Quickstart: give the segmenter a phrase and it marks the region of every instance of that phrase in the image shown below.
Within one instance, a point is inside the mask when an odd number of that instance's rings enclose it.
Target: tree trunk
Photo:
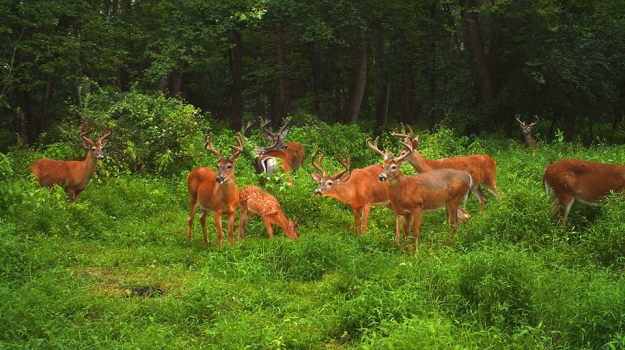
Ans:
[[[401,106],[401,121],[408,124],[412,124],[412,99],[413,87],[412,68],[409,62],[405,62],[404,68],[402,72],[402,83]]]
[[[479,19],[479,14],[477,10],[476,0],[462,0],[461,3],[464,3],[462,15],[467,31],[469,41],[471,58],[477,75],[477,82],[479,93],[479,99],[482,104],[489,105],[494,101],[494,94],[493,83],[490,69],[483,43],[480,30]]]
[[[367,43],[366,36],[363,30],[360,30],[357,37],[356,48],[356,67],[354,77],[354,81],[348,104],[348,123],[356,123],[358,120],[366,86],[367,70]]]
[[[382,26],[378,22],[374,27],[375,54],[376,58],[376,67],[378,71],[379,80],[377,90],[375,118],[375,129],[374,131],[375,135],[379,136],[387,126],[388,108],[390,90],[388,81],[384,48],[384,35]]]
[[[231,43],[233,44],[231,61],[232,83],[232,103],[230,117],[230,127],[234,130],[240,130],[242,125],[242,95],[243,85],[242,81],[243,65],[242,38],[241,29],[232,31]]]
[[[279,118],[285,118],[289,114],[291,97],[290,90],[290,82],[287,70],[288,66],[287,59],[287,50],[284,32],[284,27],[281,23],[278,27],[277,44],[277,57],[280,86],[279,103],[278,108],[279,114]]]

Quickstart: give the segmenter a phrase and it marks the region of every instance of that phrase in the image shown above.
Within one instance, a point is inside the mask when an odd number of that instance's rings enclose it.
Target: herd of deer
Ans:
[[[322,167],[323,156],[316,150],[312,158],[312,166],[321,173],[311,173],[312,179],[320,185],[313,191],[316,196],[328,196],[353,207],[355,233],[365,233],[371,206],[385,205],[394,211],[396,220],[395,241],[400,242],[400,221],[403,221],[404,235],[408,240],[411,222],[413,250],[418,252],[418,239],[423,211],[447,210],[447,219],[451,226],[450,243],[459,221],[466,223],[471,216],[461,205],[472,192],[480,203],[480,210],[484,209],[487,202],[482,186],[498,198],[502,198],[496,186],[496,161],[485,154],[435,160],[426,159],[418,150],[419,140],[410,127],[405,128],[402,123],[402,132],[392,131],[392,136],[401,138],[401,151],[396,157],[393,153],[381,151],[378,147],[378,138],[365,140],[367,147],[384,159],[383,163],[350,171],[350,158],[344,153],[343,158],[335,157],[344,169],[330,176]],[[287,219],[277,199],[257,186],[248,186],[239,190],[235,182],[235,164],[243,151],[244,133],[236,134],[236,145],[230,146],[233,152],[228,159],[212,146],[212,132],[204,139],[205,149],[214,154],[218,160],[216,171],[207,167],[201,167],[189,172],[188,179],[190,210],[186,225],[187,238],[191,239],[194,216],[200,208],[200,220],[205,246],[209,245],[206,227],[206,215],[212,210],[217,230],[219,249],[223,240],[222,216],[227,215],[229,242],[234,243],[234,226],[236,210],[240,209],[237,239],[246,238],[246,226],[250,215],[256,214],[261,217],[270,237],[274,236],[273,225],[280,226],[289,239],[298,240],[297,223]],[[559,212],[559,224],[563,226],[573,203],[597,204],[601,199],[613,192],[619,193],[625,191],[625,165],[599,163],[574,159],[566,159],[549,164],[544,171],[543,182],[546,194],[551,190],[555,196],[551,216]],[[84,161],[60,161],[44,158],[33,163],[29,171],[35,175],[40,186],[50,187],[56,184],[65,186],[70,202],[77,201],[93,175],[99,159],[104,159],[102,151],[112,133],[111,127],[95,142],[86,137],[92,130],[85,131],[86,123],[79,128],[82,145],[89,150]],[[287,173],[300,168],[305,155],[305,148],[297,142],[284,143],[288,130],[286,121],[276,134],[266,129],[268,122],[262,122],[262,135],[271,142],[270,147],[261,150],[256,161],[257,171],[272,174],[280,163]],[[526,125],[516,117],[522,128],[525,139],[524,148],[537,146],[530,129],[539,121]],[[410,176],[403,176],[399,168],[406,162],[410,163],[420,174]]]

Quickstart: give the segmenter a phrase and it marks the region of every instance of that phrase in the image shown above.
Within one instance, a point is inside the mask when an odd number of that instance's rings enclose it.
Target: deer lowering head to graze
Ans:
[[[402,217],[404,221],[404,235],[408,238],[411,218],[413,227],[413,239],[414,251],[418,251],[418,239],[423,211],[434,211],[446,207],[448,221],[451,225],[451,233],[447,240],[450,244],[457,226],[458,211],[462,202],[466,200],[473,185],[471,176],[467,171],[452,169],[438,169],[412,176],[403,176],[400,170],[401,165],[405,158],[409,156],[410,152],[406,152],[401,156],[395,158],[392,153],[384,153],[378,149],[378,138],[376,138],[375,143],[371,144],[371,139],[366,139],[367,146],[373,151],[384,158],[383,168],[378,179],[387,183],[387,190],[391,205],[396,217],[396,241],[399,241],[400,231],[398,218]],[[403,145],[409,151],[411,145],[406,141]]]
[[[240,218],[238,232],[238,239],[241,239],[241,233],[246,240],[246,228],[249,218],[252,214],[256,214],[260,216],[267,230],[269,237],[273,240],[274,234],[273,225],[277,225],[282,228],[288,238],[295,240],[299,238],[299,234],[297,231],[297,221],[293,222],[288,220],[285,215],[278,200],[272,195],[255,186],[247,186],[240,190],[239,195]]]
[[[96,169],[98,160],[105,159],[102,150],[108,143],[112,130],[107,123],[108,131],[95,142],[86,137],[92,130],[85,130],[86,122],[80,126],[80,136],[83,147],[88,148],[88,153],[86,157],[83,161],[61,161],[45,158],[40,159],[34,162],[30,168],[30,172],[36,176],[40,186],[49,187],[58,184],[64,187],[67,193],[70,202],[74,202],[78,200],[82,191],[86,188]]]
[[[223,240],[222,215],[227,215],[229,242],[234,243],[233,233],[236,210],[239,203],[239,191],[235,182],[235,167],[237,160],[243,151],[243,137],[241,133],[236,136],[237,146],[231,146],[233,153],[230,158],[224,158],[221,153],[212,147],[212,133],[205,136],[205,149],[214,154],[218,158],[217,172],[207,167],[195,168],[188,176],[188,183],[190,210],[186,226],[188,240],[192,235],[193,219],[197,210],[201,207],[200,220],[205,246],[209,245],[206,228],[206,217],[208,210],[213,211],[214,219],[217,230],[219,248],[221,249]]]
[[[519,119],[520,115],[518,113],[515,117],[516,119],[519,123],[521,127],[524,138],[524,142],[523,149],[525,149],[529,147],[534,148],[538,147],[537,146],[537,142],[532,133],[532,129],[539,121],[539,119],[537,115],[533,115],[536,120],[536,121],[528,125],[523,122]]]
[[[256,167],[257,173],[266,173],[271,176],[276,172],[278,165],[278,158],[285,172],[290,173],[301,167],[305,154],[305,148],[300,144],[296,142],[291,142],[285,143],[284,140],[288,132],[288,123],[285,119],[283,125],[278,132],[274,134],[266,128],[269,122],[268,120],[263,120],[261,124],[262,133],[265,138],[271,141],[270,146],[259,152],[259,156],[256,161]],[[293,184],[292,174],[290,176],[290,183]]]
[[[322,174],[311,173],[312,178],[320,185],[314,191],[315,196],[327,196],[347,204],[352,207],[354,213],[356,234],[366,232],[368,218],[372,206],[383,205],[390,206],[386,184],[382,183],[378,181],[378,176],[382,169],[382,164],[377,164],[361,169],[356,169],[349,173],[350,159],[344,153],[345,161],[335,157],[344,169],[331,176],[321,167],[323,156],[317,161],[319,150],[317,149],[312,159],[312,166]]]
[[[555,198],[550,215],[552,216],[559,212],[560,216],[559,224],[564,226],[571,207],[575,201],[586,204],[597,204],[612,192],[621,193],[625,190],[625,165],[615,164],[609,164],[572,159],[566,159],[552,163],[546,167],[543,176],[543,184],[547,196],[550,188],[553,191]]]
[[[427,172],[432,170],[448,168],[466,171],[471,175],[473,182],[472,192],[480,202],[480,210],[483,210],[487,202],[486,197],[480,186],[483,186],[494,195],[498,198],[502,197],[496,186],[496,163],[494,159],[487,155],[473,155],[450,158],[444,158],[436,160],[431,160],[422,155],[418,150],[419,142],[419,136],[413,137],[413,132],[409,124],[407,133],[402,123],[402,132],[393,131],[389,134],[404,138],[404,148],[398,157],[402,157],[407,154],[405,158],[419,173]]]

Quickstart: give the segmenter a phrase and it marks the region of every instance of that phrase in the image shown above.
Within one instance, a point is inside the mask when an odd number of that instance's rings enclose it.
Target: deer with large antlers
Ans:
[[[301,167],[303,161],[305,156],[305,147],[297,142],[291,142],[285,143],[284,139],[287,135],[288,131],[288,121],[285,119],[281,128],[277,133],[273,133],[266,128],[270,120],[261,120],[262,135],[271,142],[270,146],[261,151],[256,161],[256,165],[257,173],[266,173],[271,176],[276,172],[278,165],[277,159],[280,159],[284,172],[291,173]],[[293,184],[292,174],[290,176],[290,183]]]
[[[382,170],[382,164],[377,164],[361,169],[356,169],[349,173],[350,163],[350,159],[344,154],[345,160],[335,157],[339,163],[343,166],[342,170],[330,176],[327,171],[322,169],[321,164],[323,157],[317,162],[319,150],[317,149],[312,159],[312,166],[322,174],[311,173],[312,178],[320,185],[314,191],[315,196],[327,196],[347,204],[352,207],[354,213],[355,223],[355,234],[366,232],[367,224],[370,211],[372,206],[384,205],[390,207],[390,203],[387,190],[385,184],[378,181],[378,176]]]
[[[240,200],[239,207],[241,212],[240,215],[237,240],[241,240],[241,233],[246,240],[246,228],[249,218],[252,214],[256,214],[260,216],[267,230],[270,239],[274,239],[274,232],[273,225],[278,225],[285,232],[286,236],[292,240],[296,240],[300,237],[297,228],[298,222],[289,221],[285,215],[278,200],[272,195],[255,186],[247,186],[240,190],[239,195]]]
[[[193,219],[197,210],[201,207],[200,220],[205,246],[209,246],[206,228],[206,217],[209,210],[213,211],[214,219],[217,230],[219,248],[221,249],[223,238],[222,215],[227,215],[227,225],[230,242],[234,244],[234,224],[236,212],[239,202],[239,191],[235,181],[235,167],[237,160],[243,151],[243,136],[239,133],[236,137],[237,146],[230,146],[234,153],[228,158],[224,158],[221,153],[212,146],[212,133],[205,135],[205,149],[214,154],[218,158],[217,172],[207,167],[196,168],[188,174],[188,183],[190,210],[186,226],[188,240],[192,235]]]
[[[371,139],[366,139],[367,146],[374,152],[384,158],[383,167],[378,179],[387,183],[387,190],[391,205],[396,217],[396,233],[395,238],[398,243],[400,235],[399,217],[403,218],[405,238],[408,238],[411,220],[412,218],[412,227],[414,252],[418,252],[418,240],[423,211],[435,211],[445,207],[447,211],[447,219],[451,226],[451,233],[447,241],[450,243],[456,230],[459,210],[461,203],[466,200],[473,185],[472,177],[467,171],[446,168],[434,170],[411,176],[403,176],[400,170],[403,161],[409,156],[410,152],[406,152],[395,158],[392,153],[385,153],[378,149],[378,138],[376,138],[375,143],[371,144]],[[402,144],[405,149],[410,150],[410,145],[407,141]]]
[[[30,172],[36,176],[40,186],[47,187],[52,187],[55,183],[64,186],[70,202],[78,201],[81,192],[85,190],[96,170],[98,161],[105,158],[102,151],[108,143],[112,130],[107,123],[108,131],[95,142],[86,137],[92,130],[85,130],[86,122],[80,126],[80,135],[82,144],[88,151],[86,158],[82,161],[61,161],[45,158],[40,159],[34,162],[30,168]]]
[[[553,191],[555,198],[550,215],[552,216],[559,212],[560,216],[559,225],[564,226],[571,207],[574,202],[586,204],[597,204],[612,192],[623,194],[625,190],[625,165],[615,164],[609,164],[573,159],[566,159],[553,163],[546,167],[543,176],[543,183],[546,195],[549,195],[549,188]]]
[[[521,127],[524,138],[524,142],[523,149],[525,149],[529,147],[534,148],[538,147],[537,146],[537,142],[532,133],[532,129],[539,121],[538,115],[534,115],[534,118],[537,120],[529,125],[523,122],[519,119],[520,115],[518,113],[515,117],[516,119],[519,123]]]
[[[413,131],[408,124],[408,133],[402,123],[402,132],[393,131],[389,134],[404,138],[404,148],[399,157],[406,155],[405,159],[420,173],[446,168],[466,171],[471,175],[473,182],[472,192],[480,202],[480,210],[483,210],[487,202],[485,194],[480,187],[483,186],[494,195],[498,198],[502,197],[496,186],[496,161],[491,157],[487,155],[473,155],[450,158],[444,158],[437,160],[431,160],[422,155],[418,150],[419,140],[419,136],[413,137]]]

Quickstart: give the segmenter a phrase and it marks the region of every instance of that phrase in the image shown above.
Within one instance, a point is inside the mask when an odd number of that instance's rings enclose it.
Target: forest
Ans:
[[[15,1],[0,1],[0,260],[0,349],[625,349],[625,202],[621,193],[610,193],[596,206],[574,203],[563,226],[550,213],[555,195],[542,184],[546,167],[568,158],[625,165],[625,3],[621,1],[488,0],[362,1],[191,0]],[[484,190],[486,202],[471,193],[462,207],[471,218],[459,224],[453,238],[445,209],[423,213],[417,252],[411,251],[412,239],[396,242],[394,211],[381,205],[372,207],[365,232],[358,232],[350,205],[319,195],[319,176],[340,177],[385,162],[381,152],[404,156],[401,134],[408,134],[426,160],[485,154],[495,162],[497,192]],[[203,240],[199,215],[190,224],[193,202],[188,180],[199,167],[217,168],[225,158],[233,162],[229,175],[239,190],[254,185],[276,198],[288,220],[297,221],[297,235],[276,226],[272,240],[258,215],[249,216],[246,239],[236,238],[242,211],[237,209],[232,243],[223,216],[224,238],[220,248],[214,215],[207,215],[207,245]],[[35,165],[41,158],[95,165],[77,194],[59,184],[40,187]],[[300,166],[287,173],[284,161],[272,175],[256,173],[258,161],[273,141],[266,138],[272,132],[302,146]],[[398,167],[407,178],[420,172],[408,160]],[[380,185],[375,181],[361,184],[359,189]],[[375,139],[379,153],[366,144]]]

